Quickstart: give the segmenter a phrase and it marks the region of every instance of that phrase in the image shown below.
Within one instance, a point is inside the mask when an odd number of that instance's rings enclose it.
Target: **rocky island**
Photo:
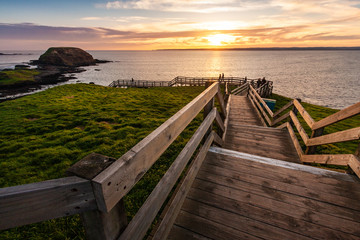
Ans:
[[[73,78],[72,76],[65,76],[65,74],[85,71],[85,69],[79,67],[86,66],[95,65],[98,63],[105,63],[109,61],[95,59],[88,53],[80,48],[68,47],[53,47],[48,49],[45,53],[40,56],[38,60],[32,60],[29,64],[37,67],[31,70],[29,65],[19,65],[15,66],[15,69],[5,69],[0,72],[0,97],[4,98],[5,97],[28,92],[32,90],[41,88],[41,85],[51,84],[55,84],[66,81]]]

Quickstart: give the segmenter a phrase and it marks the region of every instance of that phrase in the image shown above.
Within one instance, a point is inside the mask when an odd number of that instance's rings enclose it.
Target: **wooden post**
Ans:
[[[311,137],[309,138],[314,138],[322,135],[324,131],[324,127],[317,129],[313,131],[312,132]],[[307,147],[305,153],[306,154],[314,154],[316,150],[316,147],[318,146],[309,146],[311,147]]]
[[[123,200],[122,200],[117,203],[113,209],[106,213],[96,210],[85,212],[80,215],[85,230],[87,240],[113,240],[118,238],[127,225],[127,218]],[[109,157],[94,153],[92,153],[81,160],[68,169],[66,172],[69,175],[75,175],[86,179],[91,180],[97,175],[111,165],[116,159],[110,158]]]

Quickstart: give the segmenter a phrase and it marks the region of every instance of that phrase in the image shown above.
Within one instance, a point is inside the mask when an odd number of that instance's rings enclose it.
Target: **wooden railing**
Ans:
[[[360,102],[318,121],[315,121],[296,98],[285,105],[275,113],[272,112],[265,102],[254,88],[250,85],[249,97],[265,126],[273,126],[287,119],[289,120],[277,127],[280,128],[287,128],[301,161],[308,163],[315,163],[336,165],[343,166],[349,166],[359,178],[360,176],[360,152],[359,154],[360,145],[354,154],[315,154],[316,146],[358,140],[360,139],[360,127],[357,127],[324,135],[324,128],[335,123],[360,114]],[[312,132],[309,137],[296,115],[299,113],[311,130]],[[305,153],[304,152],[294,131],[295,127],[306,147]],[[290,111],[286,111],[291,107],[293,108]]]
[[[204,142],[192,163],[165,217],[166,222],[160,225],[155,235],[155,239],[166,236],[177,212],[189,189],[210,145],[214,142],[220,146],[224,143],[220,136],[225,134],[226,128],[223,116],[228,116],[218,82],[214,83],[203,92],[117,160],[112,159],[98,154],[91,154],[73,166],[69,172],[75,176],[0,189],[0,230],[65,216],[81,214],[86,233],[88,239],[142,239],[183,171],[188,164],[195,151],[204,138]],[[204,120],[154,189],[143,205],[127,226],[126,220],[126,212],[122,199],[134,186],[195,117],[199,114],[204,109]],[[221,110],[221,115],[213,105],[216,98]],[[217,122],[219,135],[212,129],[213,122]]]
[[[269,97],[272,93],[273,87],[273,83],[272,81],[264,80],[264,82],[260,84],[259,84],[254,80],[250,80],[248,81],[236,88],[231,91],[231,94],[238,95],[245,94],[243,93],[248,93],[250,90],[250,86],[252,86],[253,90],[254,90],[262,97]]]
[[[221,85],[226,83],[230,85],[236,86],[240,86],[249,81],[251,83],[256,85],[256,79],[251,79],[236,77],[226,77],[222,78],[210,77],[188,77],[178,76],[168,82],[164,81],[137,80],[120,79],[112,82],[108,87],[138,87],[142,88],[157,87],[162,87],[185,86],[205,86],[207,82],[219,82]],[[272,82],[267,80],[267,85],[272,87]]]

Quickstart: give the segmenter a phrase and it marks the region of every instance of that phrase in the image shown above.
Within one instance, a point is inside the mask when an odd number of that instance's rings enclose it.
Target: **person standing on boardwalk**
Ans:
[[[224,73],[222,73],[222,80],[224,80]]]

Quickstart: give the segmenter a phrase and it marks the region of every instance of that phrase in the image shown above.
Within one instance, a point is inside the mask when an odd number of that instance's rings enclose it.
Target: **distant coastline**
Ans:
[[[156,49],[156,51],[175,51],[173,50],[180,51],[191,51],[195,50],[204,51],[210,51],[208,50],[215,51],[309,51],[330,50],[360,50],[360,46],[358,47],[288,47],[290,48],[285,47],[281,47],[263,48],[198,48],[178,49]]]

